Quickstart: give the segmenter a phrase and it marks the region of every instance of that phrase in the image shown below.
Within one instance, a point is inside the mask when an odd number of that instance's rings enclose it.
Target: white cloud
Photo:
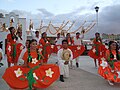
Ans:
[[[29,20],[32,19],[34,23],[35,26],[33,27],[38,28],[40,24],[40,20],[43,20],[44,21],[44,25],[47,25],[51,19],[53,24],[61,23],[65,20],[66,21],[70,20],[71,22],[77,20],[76,23],[72,29],[73,30],[74,30],[80,26],[84,21],[84,20],[91,21],[95,20],[96,18],[96,14],[94,8],[91,7],[96,6],[97,2],[93,4],[91,6],[87,6],[76,9],[73,11],[69,13],[63,14],[54,15],[54,14],[50,12],[45,9],[38,9],[39,12],[36,14],[34,14],[30,12],[18,10],[13,10],[13,12],[17,13],[15,14],[19,14],[20,17],[25,17],[27,18],[27,22],[29,25]],[[120,22],[120,12],[119,14],[120,8],[120,4],[114,4],[116,5],[111,5],[104,7],[100,7],[99,18],[99,32],[102,33],[119,33],[120,27],[119,28]],[[96,32],[96,25],[92,30],[85,35],[86,38],[91,37],[93,37],[95,32]],[[0,10],[3,14],[8,13],[8,11],[2,10]],[[116,0],[114,0],[114,2],[119,2]],[[81,14],[81,12],[84,12],[84,14]],[[85,10],[89,10],[88,12]],[[90,23],[88,21],[88,23],[86,25]],[[90,11],[94,10],[93,11],[93,12]]]

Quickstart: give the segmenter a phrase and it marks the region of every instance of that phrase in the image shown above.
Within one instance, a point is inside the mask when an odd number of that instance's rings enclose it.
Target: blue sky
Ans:
[[[94,8],[97,4],[101,9],[102,11],[102,8],[108,5],[112,5],[118,3],[119,1],[120,0],[115,0],[116,3],[114,3],[114,0],[0,0],[0,9],[4,9],[10,11],[18,9],[16,10],[22,10],[31,12],[35,14],[39,12],[38,11],[37,9],[39,9],[43,8],[52,13],[56,15],[58,14],[69,13],[79,8],[86,9],[90,10],[88,9],[91,9],[91,13],[93,9],[94,12]],[[84,11],[87,12],[86,10]],[[83,11],[82,13],[84,13]]]

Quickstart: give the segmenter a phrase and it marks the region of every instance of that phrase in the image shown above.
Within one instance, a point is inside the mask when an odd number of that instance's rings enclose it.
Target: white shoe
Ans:
[[[113,83],[112,83],[109,79],[108,81],[109,85],[113,86],[115,84]]]

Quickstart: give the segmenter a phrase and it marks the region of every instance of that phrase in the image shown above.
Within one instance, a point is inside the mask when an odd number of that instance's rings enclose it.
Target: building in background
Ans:
[[[23,44],[24,43],[25,43],[27,35],[26,37],[26,18],[20,18],[18,14],[17,16],[14,12],[10,12],[9,14],[5,14],[5,17],[0,17],[0,42],[2,42],[3,46],[2,44],[3,47],[2,48],[5,53],[5,40],[7,36],[8,32],[9,34],[8,28],[12,26],[16,28],[16,29],[20,26],[21,26],[22,34],[23,32],[22,38],[24,38]]]

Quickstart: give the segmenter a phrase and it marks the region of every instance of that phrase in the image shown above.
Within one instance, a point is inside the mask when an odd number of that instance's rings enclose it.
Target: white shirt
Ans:
[[[60,39],[56,38],[55,42],[56,40],[56,45],[62,45],[62,40],[65,38],[58,38]]]
[[[81,45],[82,44],[82,40],[84,36],[85,35],[79,35],[82,36],[77,39],[78,38],[74,37],[74,45]]]
[[[30,30],[31,34],[33,39],[37,40],[37,44],[39,44],[39,40],[42,38],[40,36],[38,37],[37,38],[34,32],[31,31],[33,30]]]

